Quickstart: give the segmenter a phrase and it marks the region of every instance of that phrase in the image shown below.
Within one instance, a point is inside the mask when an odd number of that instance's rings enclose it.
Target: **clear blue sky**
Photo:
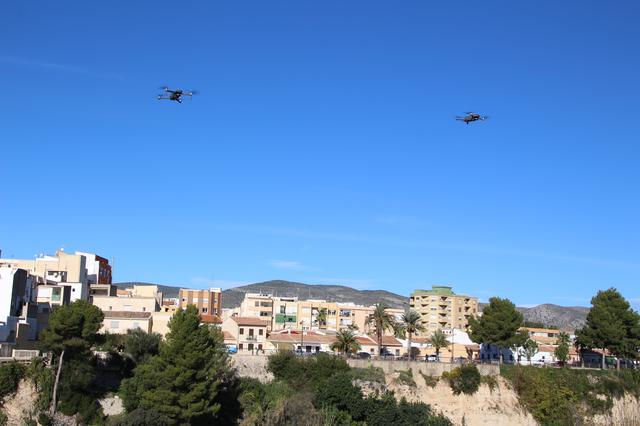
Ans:
[[[640,299],[640,149],[638,111],[640,92],[640,3],[636,1],[450,2],[329,1],[57,2],[6,0],[0,6],[0,101],[1,147],[0,245],[3,255],[30,258],[37,252],[87,250],[115,259],[115,280],[137,280],[198,287],[281,279],[389,290],[407,295],[414,289],[442,283],[484,299],[496,294],[520,304],[552,303],[585,306],[596,290],[615,286],[638,307]],[[154,99],[163,84],[202,92],[192,101],[179,105]],[[453,120],[453,115],[472,110],[491,115],[491,120],[467,126]]]

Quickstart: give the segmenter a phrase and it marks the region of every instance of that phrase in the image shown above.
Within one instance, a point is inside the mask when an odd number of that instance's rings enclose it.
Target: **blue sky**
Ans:
[[[586,305],[596,290],[615,286],[638,307],[640,300],[640,176],[637,108],[640,95],[640,5],[637,1],[449,2],[324,1],[166,2],[27,2],[11,0],[1,3],[0,51],[2,181],[0,243],[4,256],[27,257],[57,249],[93,251],[115,260],[116,281],[138,280],[197,287],[233,285],[275,278],[388,290],[407,295],[414,289],[442,283],[484,299],[496,294],[522,304]],[[154,100],[162,84],[201,91],[193,101],[181,105]],[[491,120],[467,126],[452,119],[454,115],[471,110],[490,115]]]

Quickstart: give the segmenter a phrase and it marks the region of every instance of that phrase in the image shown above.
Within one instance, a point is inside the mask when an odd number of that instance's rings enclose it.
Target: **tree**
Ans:
[[[121,391],[127,411],[131,412],[137,408],[155,411],[167,417],[171,425],[185,423],[196,425],[210,424],[220,417],[221,400],[229,400],[229,406],[225,405],[225,415],[240,409],[234,405],[234,398],[227,398],[228,394],[236,391],[237,378],[224,345],[222,334],[219,330],[201,324],[196,306],[188,306],[186,310],[179,310],[168,323],[170,331],[160,345],[159,354],[135,368],[133,378],[123,381]]]
[[[374,305],[374,309],[368,320],[369,324],[374,325],[374,330],[376,334],[378,346],[378,355],[381,356],[382,354],[382,337],[386,330],[393,330],[395,321],[392,315],[386,312],[387,306],[381,302]]]
[[[445,335],[440,328],[434,332],[430,338],[430,342],[435,349],[438,360],[439,360],[440,349],[447,346],[449,342],[448,341]]]
[[[568,361],[569,355],[569,345],[567,342],[563,341],[556,347],[555,351],[554,349],[554,354],[557,360],[563,365]]]
[[[327,317],[327,309],[325,308],[321,308],[318,312],[316,319],[318,322],[320,328],[326,327]]]
[[[54,414],[57,406],[58,387],[65,357],[69,361],[77,363],[79,367],[88,363],[91,345],[96,342],[97,333],[105,316],[100,309],[83,300],[79,300],[68,305],[61,306],[53,310],[50,316],[48,326],[40,335],[40,348],[44,351],[49,351],[59,358],[52,396],[50,412]],[[75,383],[85,383],[90,380],[91,372],[85,371],[85,377]],[[71,369],[70,374],[75,375],[75,369]],[[81,392],[82,388],[77,390]]]
[[[514,304],[509,300],[496,297],[491,297],[488,305],[484,308],[482,316],[478,318],[471,316],[469,319],[470,339],[476,343],[495,345],[498,349],[500,353],[499,362],[503,363],[503,349],[521,346],[525,341],[527,337],[526,333],[519,333],[518,330],[522,325],[523,321],[523,314],[517,311]]]
[[[576,332],[576,343],[578,347],[592,349],[597,348],[602,350],[602,368],[605,368],[605,351],[608,350],[619,358],[627,358],[636,359],[640,348],[640,317],[638,313],[632,310],[627,300],[614,288],[599,292],[591,300],[592,307],[588,313],[585,326]]]
[[[361,347],[355,336],[351,331],[347,330],[339,330],[336,335],[336,339],[331,345],[331,350],[336,350],[348,357],[348,355],[352,353],[356,353]]]
[[[521,348],[520,349],[520,355],[525,356],[528,362],[530,363],[532,358],[537,354],[539,350],[537,342],[531,339],[527,339],[523,344]]]
[[[158,354],[161,338],[160,334],[156,333],[148,333],[140,329],[133,330],[128,330],[124,342],[124,351],[126,355],[130,357],[133,362],[137,365],[143,363],[151,357]]]
[[[414,333],[424,331],[425,329],[421,322],[421,315],[417,312],[413,310],[408,310],[401,316],[401,323],[404,327],[406,333],[408,337],[408,350],[410,359],[413,359],[413,355],[411,349],[412,341],[412,337]]]
[[[557,343],[558,344],[565,343],[569,344],[571,339],[570,338],[569,334],[565,332],[560,332],[558,336]]]

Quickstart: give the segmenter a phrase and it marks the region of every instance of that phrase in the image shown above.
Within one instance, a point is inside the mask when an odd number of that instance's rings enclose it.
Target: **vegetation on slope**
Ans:
[[[584,420],[597,414],[608,414],[612,408],[614,399],[623,397],[626,393],[640,398],[640,372],[636,370],[624,370],[618,371],[580,370],[564,368],[541,368],[526,366],[508,366],[502,365],[501,373],[511,384],[521,402],[541,425],[576,425],[583,424]]]

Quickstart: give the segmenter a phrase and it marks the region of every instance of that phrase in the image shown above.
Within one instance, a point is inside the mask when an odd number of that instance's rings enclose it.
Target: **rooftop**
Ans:
[[[420,295],[427,295],[448,296],[454,296],[469,297],[469,296],[457,294],[453,292],[452,287],[448,286],[432,285],[432,289],[428,290],[422,289],[418,289],[411,293],[411,296]]]
[[[151,316],[151,312],[146,312],[124,311],[104,311],[104,318],[112,318],[135,319],[149,319]]]
[[[269,325],[269,322],[253,317],[241,317],[235,316],[230,318],[235,321],[238,325],[247,326],[263,326],[265,327]]]

